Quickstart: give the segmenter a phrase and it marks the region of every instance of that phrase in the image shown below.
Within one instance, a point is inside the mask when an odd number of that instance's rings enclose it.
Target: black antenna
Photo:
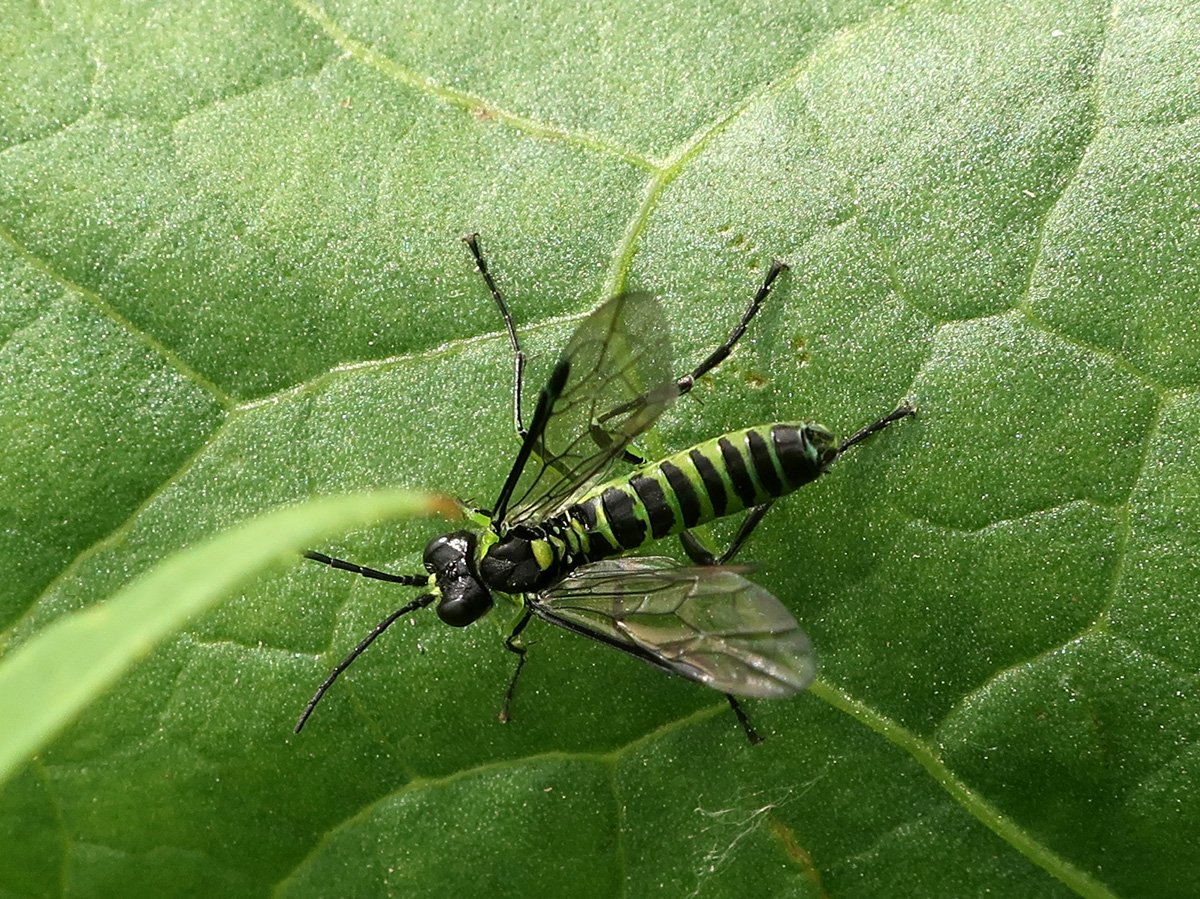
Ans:
[[[416,575],[400,575],[392,574],[356,564],[342,559],[334,558],[322,553],[310,550],[303,553],[304,558],[327,565],[336,569],[355,573],[367,578],[375,579],[407,586],[426,586],[430,579],[428,574]]]
[[[307,704],[294,729],[295,734],[300,732],[313,712],[316,706],[340,674],[344,671],[392,624],[399,618],[408,613],[427,606],[437,598],[435,594],[425,594],[394,612],[377,625],[330,673]]]

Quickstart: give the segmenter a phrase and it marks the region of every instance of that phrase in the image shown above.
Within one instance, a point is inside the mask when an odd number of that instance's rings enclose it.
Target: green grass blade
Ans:
[[[0,663],[0,721],[5,722],[5,734],[0,743],[0,783],[40,750],[83,709],[164,638],[179,629],[189,618],[217,604],[237,587],[270,566],[294,558],[296,550],[322,537],[392,517],[415,517],[453,509],[443,498],[409,491],[394,491],[329,497],[269,512],[166,559],[105,602],[62,618],[32,638]]]

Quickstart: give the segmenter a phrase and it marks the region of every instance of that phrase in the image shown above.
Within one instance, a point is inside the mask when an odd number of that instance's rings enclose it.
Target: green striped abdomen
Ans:
[[[790,492],[820,476],[837,456],[837,441],[827,429],[815,423],[777,423],[731,432],[637,469],[631,475],[602,484],[587,493],[548,525],[566,538],[575,564],[606,558],[721,517],[757,506]]]

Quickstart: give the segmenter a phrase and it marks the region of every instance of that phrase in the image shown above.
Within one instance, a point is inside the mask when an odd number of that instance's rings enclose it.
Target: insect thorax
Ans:
[[[558,517],[536,527],[520,526],[513,528],[486,549],[478,563],[480,577],[491,589],[514,594],[540,591],[550,586],[567,574],[584,560],[578,557],[578,543],[563,527]]]

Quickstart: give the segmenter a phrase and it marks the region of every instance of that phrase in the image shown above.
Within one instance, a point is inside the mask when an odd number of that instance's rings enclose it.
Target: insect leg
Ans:
[[[514,354],[513,414],[515,427],[519,438],[524,439],[527,433],[522,420],[521,403],[523,376],[526,358],[520,347],[513,319],[491,275],[479,246],[477,233],[469,233],[462,238],[474,258],[477,270],[485,282],[503,318]]]
[[[756,745],[761,743],[763,739],[757,732],[752,725],[737,699],[731,694],[724,694],[751,744]]]
[[[708,551],[690,531],[684,531],[679,535],[684,551],[694,563],[705,566],[726,564],[738,551],[774,503],[774,499],[766,503],[752,508],[742,523],[729,548],[723,554],[715,555]]]
[[[728,357],[767,297],[774,282],[780,274],[788,269],[786,263],[776,259],[771,265],[762,283],[740,321],[723,343],[699,364],[692,372],[677,379],[675,383],[675,389],[680,396],[690,392],[697,380],[713,369]],[[593,432],[610,419],[645,406],[648,400],[648,394],[644,394],[610,410],[593,424]]]
[[[707,357],[689,374],[677,379],[677,386],[681,396],[691,390],[697,380],[713,369],[728,357],[767,297],[775,280],[788,266],[780,260],[774,260],[771,265],[762,283],[740,321],[723,343]]]
[[[313,551],[307,551],[302,554],[307,559],[331,566],[336,569],[347,571],[358,574],[364,577],[409,586],[426,586],[429,582],[429,575],[397,575],[358,565],[358,564],[335,558]]]
[[[598,424],[594,423],[589,427],[589,434],[596,446],[602,449],[607,449],[613,442],[611,435]],[[649,460],[628,448],[621,451],[622,460],[635,466],[645,465]],[[643,402],[644,397],[638,399]]]
[[[683,547],[690,559],[700,565],[723,565],[733,557],[773,505],[774,500],[752,508],[742,523],[729,548],[719,556],[712,554],[688,531],[684,531],[680,536]],[[731,693],[724,694],[748,739],[753,746],[762,742],[762,737],[757,733],[739,702]]]
[[[533,615],[532,611],[527,611],[506,640],[505,645],[508,650],[519,655],[518,663],[507,688],[502,708],[498,716],[499,722],[506,723],[511,720],[510,709],[517,681],[526,661],[527,647],[515,641],[527,625]]]
[[[627,448],[622,451],[622,460],[636,466],[642,466],[647,464],[648,460],[639,454]]]
[[[507,511],[507,506],[515,489],[526,464],[537,445],[543,441],[545,429],[553,410],[554,405],[564,388],[570,372],[570,361],[564,358],[560,360],[551,374],[550,379],[540,393],[537,406],[529,429],[524,435],[521,446],[495,504],[493,506],[492,523],[502,522]]]

